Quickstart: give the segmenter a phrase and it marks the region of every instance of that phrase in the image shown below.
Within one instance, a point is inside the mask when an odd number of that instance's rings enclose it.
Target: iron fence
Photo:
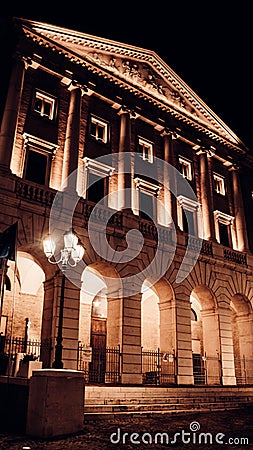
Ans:
[[[1,351],[6,355],[11,358],[11,359],[15,357],[17,353],[23,353],[31,355],[38,358],[40,357],[41,347],[41,341],[36,339],[26,340],[25,338],[19,337],[2,336],[1,339],[2,340],[1,345]]]
[[[194,384],[200,385],[207,384],[214,385],[218,384],[222,384],[222,370],[221,361],[219,355],[215,356],[209,356],[198,354],[193,354],[193,368]]]
[[[86,383],[96,383],[101,384],[108,383],[117,384],[121,382],[121,357],[120,346],[115,347],[111,348],[107,347],[105,349],[101,348],[93,348],[85,346],[79,341],[78,348],[78,353],[77,370],[82,370],[85,375],[85,379]]]
[[[155,350],[142,350],[142,376],[143,384],[165,385],[170,384],[176,384],[176,360],[174,352],[164,352],[159,349]]]
[[[253,358],[248,358],[244,356],[242,357],[244,358],[235,358],[234,363],[235,361],[235,371],[236,381],[237,385],[240,385],[253,384]]]

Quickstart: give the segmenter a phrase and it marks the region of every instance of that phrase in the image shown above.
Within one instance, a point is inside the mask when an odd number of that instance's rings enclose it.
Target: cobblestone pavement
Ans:
[[[164,449],[169,448],[195,450],[225,449],[229,450],[242,449],[253,449],[253,407],[238,410],[207,412],[185,413],[156,415],[148,417],[135,416],[101,419],[97,418],[93,421],[86,422],[82,431],[74,436],[47,440],[35,439],[20,435],[0,434],[0,450],[76,450],[107,450],[118,449],[122,450],[137,449]],[[161,438],[159,433],[163,433],[163,444]],[[169,442],[165,442],[168,437]]]

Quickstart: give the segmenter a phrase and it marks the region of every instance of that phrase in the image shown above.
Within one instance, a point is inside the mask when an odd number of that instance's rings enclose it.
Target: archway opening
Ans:
[[[82,287],[80,295],[79,341],[79,368],[85,371],[87,381],[96,383],[113,382],[119,381],[120,373],[119,361],[120,355],[120,348],[122,341],[122,300],[119,287],[120,286],[119,277],[112,267],[109,268],[106,264],[96,263],[85,268],[81,278],[82,282]]]
[[[235,373],[237,384],[251,384],[253,381],[253,338],[252,340],[253,332],[253,320],[252,307],[250,302],[244,295],[236,294],[231,298],[231,310],[232,330],[234,354]]]
[[[216,301],[212,293],[209,288],[203,285],[201,285],[194,288],[190,296],[191,312],[191,326],[192,344],[193,366],[194,384],[220,384],[221,380],[221,373],[220,356],[219,352],[220,348],[219,325]]]

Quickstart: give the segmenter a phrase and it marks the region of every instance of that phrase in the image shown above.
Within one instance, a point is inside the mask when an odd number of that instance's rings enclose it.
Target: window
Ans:
[[[24,145],[26,150],[25,155],[24,167],[23,174],[23,178],[28,181],[43,185],[49,185],[49,180],[50,174],[51,162],[58,147],[57,145],[48,142],[37,138],[24,132],[23,139],[24,137]]]
[[[107,143],[109,139],[109,128],[108,123],[94,116],[91,116],[90,121],[90,135],[95,139],[104,143]]]
[[[181,195],[177,198],[178,202],[178,224],[181,230],[191,235],[198,236],[202,235],[202,230],[201,230],[198,222],[198,218],[199,204],[195,201],[191,199],[185,197]]]
[[[143,218],[148,220],[152,220],[154,216],[154,215],[153,194],[140,190],[139,205],[139,215]]]
[[[153,163],[153,145],[152,143],[148,141],[143,139],[144,138],[139,138],[138,142],[139,150],[143,160],[150,162],[148,163]]]
[[[83,180],[83,187],[81,195],[82,195],[88,200],[95,203],[101,202],[99,203],[107,206],[107,196],[109,193],[109,180],[114,170],[112,167],[95,160],[85,157],[83,161],[84,161],[84,168],[85,170]]]
[[[218,223],[219,229],[219,239],[221,244],[228,247],[230,246],[229,231],[228,225],[221,222]]]
[[[56,104],[55,98],[51,97],[44,93],[40,91],[36,91],[35,94],[33,109],[34,111],[44,117],[46,117],[51,120],[55,119],[54,118],[55,112],[55,102]]]
[[[234,219],[234,217],[228,215],[220,211],[215,210],[217,211],[214,211],[215,225],[216,238],[218,242],[227,247],[233,247],[232,239],[232,235],[231,231]]]
[[[29,148],[27,152],[26,164],[25,177],[24,177],[26,180],[34,182],[40,184],[46,184],[47,167],[48,163],[47,158],[48,160],[47,155],[46,155],[35,150]]]
[[[139,178],[135,178],[135,183],[138,194],[137,203],[137,212],[139,216],[147,220],[152,220],[156,221],[157,211],[157,203],[155,199],[158,195],[160,187],[145,180]]]
[[[179,157],[179,170],[183,176],[185,178],[190,181],[191,179],[192,181],[192,163],[188,160],[182,157]]]
[[[99,203],[104,204],[104,197],[107,195],[108,191],[108,177],[103,177],[89,171],[88,174],[88,185],[86,197],[88,200],[96,203],[101,202]]]
[[[192,307],[191,310],[191,321],[198,321],[198,318],[196,313],[194,309]]]
[[[214,189],[216,192],[217,193],[221,195],[225,195],[225,182],[224,177],[221,176],[217,174],[213,174],[214,185]]]

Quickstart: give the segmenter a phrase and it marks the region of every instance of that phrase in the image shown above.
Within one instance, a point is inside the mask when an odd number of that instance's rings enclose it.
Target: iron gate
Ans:
[[[244,356],[243,358],[235,358],[235,373],[237,385],[240,385],[253,384],[253,358],[248,358]]]
[[[176,383],[176,360],[174,352],[164,352],[159,350],[150,350],[146,351],[142,350],[142,372],[143,384],[153,384],[157,385],[174,384]]]
[[[90,356],[87,357],[87,347],[80,342],[79,341],[78,348],[78,355],[77,370],[82,370],[85,375],[85,379],[86,383],[96,383],[100,384],[109,383],[120,383],[121,379],[121,359],[120,346],[115,347],[111,348],[106,347],[105,352],[103,349],[95,348],[91,349]]]
[[[219,355],[215,356],[209,356],[193,353],[192,357],[193,359],[193,368],[194,384],[200,385],[207,384],[214,385],[218,384],[222,384],[221,361]]]

